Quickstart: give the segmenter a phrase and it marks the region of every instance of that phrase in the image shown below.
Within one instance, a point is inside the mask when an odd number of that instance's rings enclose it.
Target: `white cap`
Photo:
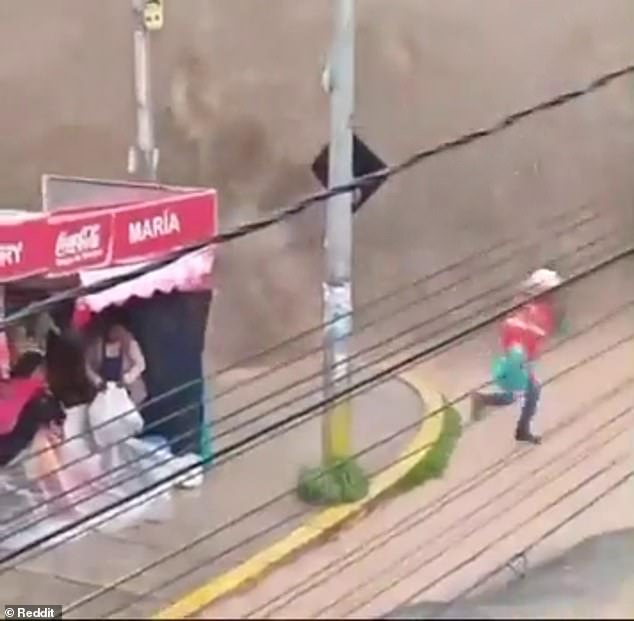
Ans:
[[[545,268],[540,268],[532,273],[523,283],[523,287],[527,290],[536,293],[542,293],[556,287],[563,283],[562,279],[556,271]]]

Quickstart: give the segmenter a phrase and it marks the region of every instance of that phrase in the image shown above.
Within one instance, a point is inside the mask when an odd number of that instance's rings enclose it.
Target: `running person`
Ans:
[[[542,351],[546,340],[552,336],[557,330],[562,318],[562,310],[556,300],[552,290],[562,283],[558,273],[548,269],[538,269],[523,283],[522,294],[532,299],[508,316],[502,321],[500,337],[503,355],[507,356],[511,350],[520,350],[527,365],[527,381],[525,387],[520,393],[524,399],[515,434],[516,441],[539,444],[542,439],[531,432],[531,423],[536,413],[540,395],[540,386],[531,367]],[[507,406],[514,402],[519,393],[509,390],[492,393],[481,393],[477,392],[472,394],[472,420],[481,420],[486,408],[492,406]]]

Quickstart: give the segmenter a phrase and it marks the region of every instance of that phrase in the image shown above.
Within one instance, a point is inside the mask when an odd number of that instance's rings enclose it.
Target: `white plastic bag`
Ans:
[[[86,489],[86,495],[89,495],[90,482],[99,480],[100,469],[99,456],[95,452],[91,434],[88,411],[89,406],[83,404],[68,408],[64,408],[66,416],[63,428],[64,432],[64,439],[57,448],[58,456],[63,467],[62,478],[71,482],[64,487],[68,489],[78,486]]]
[[[120,387],[113,383],[108,383],[104,391],[100,392],[88,409],[89,420],[95,442],[100,447],[115,445],[141,432],[143,428],[143,419],[128,394],[125,388]]]

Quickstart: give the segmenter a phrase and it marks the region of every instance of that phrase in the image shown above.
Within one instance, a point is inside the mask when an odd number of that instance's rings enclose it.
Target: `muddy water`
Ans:
[[[394,613],[388,618],[411,619],[444,618],[485,618],[490,619],[513,618],[605,619],[616,618],[634,618],[634,529],[618,531],[590,538],[577,545],[566,552],[530,570],[526,577],[514,580],[505,585],[486,592],[444,611],[440,603],[422,603]]]

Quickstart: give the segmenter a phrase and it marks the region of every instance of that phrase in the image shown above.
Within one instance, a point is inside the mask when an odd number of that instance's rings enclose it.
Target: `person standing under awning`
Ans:
[[[140,346],[132,334],[112,315],[106,315],[101,333],[90,344],[87,352],[88,374],[98,389],[103,389],[107,383],[112,382],[126,387],[134,404],[139,406],[147,397],[147,392],[142,375],[146,368],[146,361]]]

